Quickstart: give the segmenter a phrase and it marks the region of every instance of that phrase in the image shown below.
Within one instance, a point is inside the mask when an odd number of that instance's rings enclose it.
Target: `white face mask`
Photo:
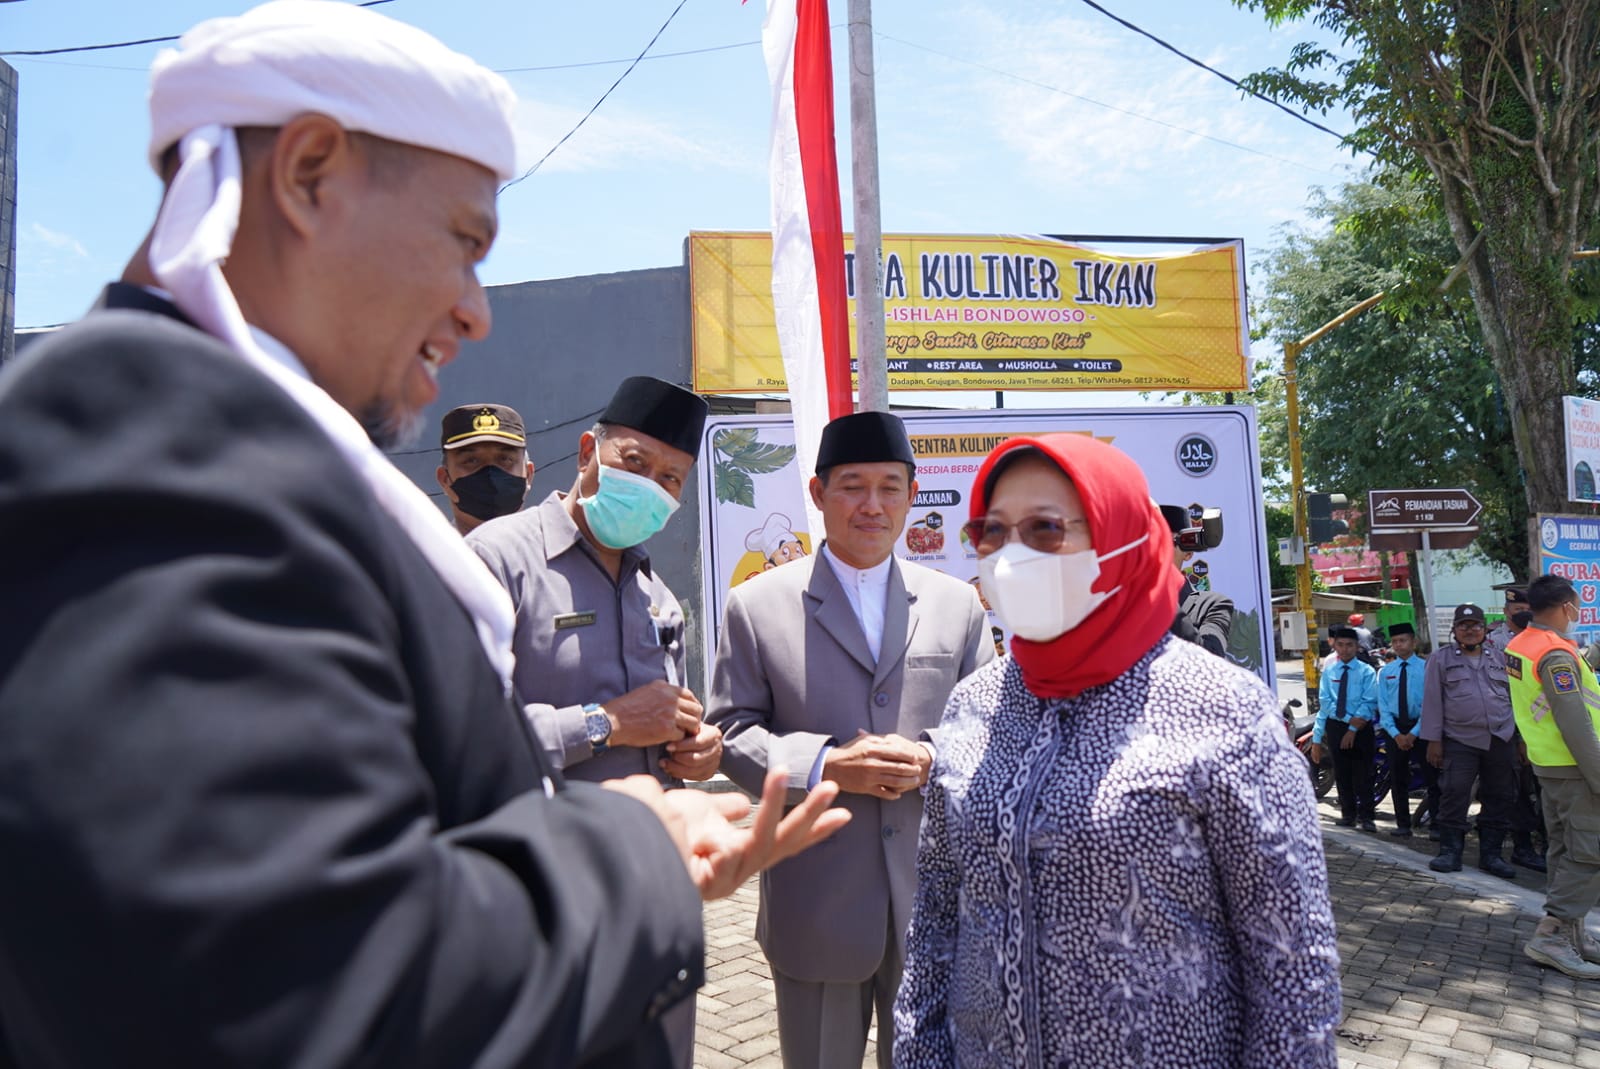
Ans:
[[[1005,628],[1023,639],[1038,642],[1050,641],[1075,628],[1121,587],[1101,593],[1090,590],[1100,573],[1100,564],[1146,543],[1148,534],[1100,557],[1091,549],[1070,553],[1043,553],[1018,542],[1009,542],[977,563],[983,594]]]

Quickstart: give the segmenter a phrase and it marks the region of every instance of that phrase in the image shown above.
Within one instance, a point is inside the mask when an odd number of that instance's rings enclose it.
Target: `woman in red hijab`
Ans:
[[[895,1066],[905,1069],[964,1066],[1336,1066],[1335,1033],[1340,1007],[1337,954],[1316,807],[1303,762],[1284,736],[1274,697],[1256,677],[1170,634],[1181,575],[1172,567],[1169,528],[1151,500],[1143,474],[1127,456],[1087,435],[1055,434],[1007,440],[991,453],[977,475],[967,533],[978,554],[983,595],[1011,633],[1011,653],[959,684],[946,709],[940,750],[926,790],[916,899],[896,1014]]]

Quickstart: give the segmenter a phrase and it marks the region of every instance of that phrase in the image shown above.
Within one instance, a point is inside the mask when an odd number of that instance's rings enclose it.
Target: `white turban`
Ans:
[[[182,35],[178,48],[162,50],[153,64],[149,98],[152,123],[148,158],[159,171],[161,154],[191,131],[207,125],[276,127],[307,111],[328,115],[350,130],[471,159],[507,182],[516,172],[511,116],[515,96],[505,80],[421,30],[348,3],[325,0],[273,0],[238,16],[207,20]]]
[[[239,223],[243,181],[236,127],[278,126],[302,113],[321,112],[351,130],[462,157],[509,179],[515,168],[510,116],[513,94],[502,79],[420,31],[365,9],[329,0],[274,0],[239,16],[208,21],[194,28],[154,61],[150,96],[152,164],[176,141],[179,159],[150,239],[150,269],[178,307],[296,401],[327,435],[341,457],[361,476],[378,503],[403,529],[470,615],[486,656],[511,693],[513,615],[508,595],[425,494],[388,460],[353,416],[310,378],[295,353],[247,323],[222,271]]]

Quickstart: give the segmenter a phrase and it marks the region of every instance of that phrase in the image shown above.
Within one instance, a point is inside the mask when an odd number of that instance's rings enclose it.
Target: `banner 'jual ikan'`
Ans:
[[[1155,254],[1125,255],[1045,236],[883,235],[883,276],[889,385],[896,390],[1243,390],[1249,387],[1249,350],[1242,241],[1231,240]],[[786,388],[771,295],[771,236],[763,232],[694,232],[688,240],[693,326],[694,389],[704,393],[770,393]],[[853,315],[856,286],[865,276],[845,235],[846,280]],[[1162,243],[1128,238],[1142,249]]]

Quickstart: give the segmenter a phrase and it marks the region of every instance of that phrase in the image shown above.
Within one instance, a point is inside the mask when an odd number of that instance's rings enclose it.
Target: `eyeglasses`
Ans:
[[[1086,519],[1062,519],[1045,516],[1032,516],[1011,524],[988,518],[973,519],[964,524],[962,530],[979,556],[986,556],[998,550],[1009,540],[1011,532],[1015,530],[1021,542],[1029,548],[1042,553],[1056,553],[1068,538],[1081,536],[1087,539],[1088,527]]]

